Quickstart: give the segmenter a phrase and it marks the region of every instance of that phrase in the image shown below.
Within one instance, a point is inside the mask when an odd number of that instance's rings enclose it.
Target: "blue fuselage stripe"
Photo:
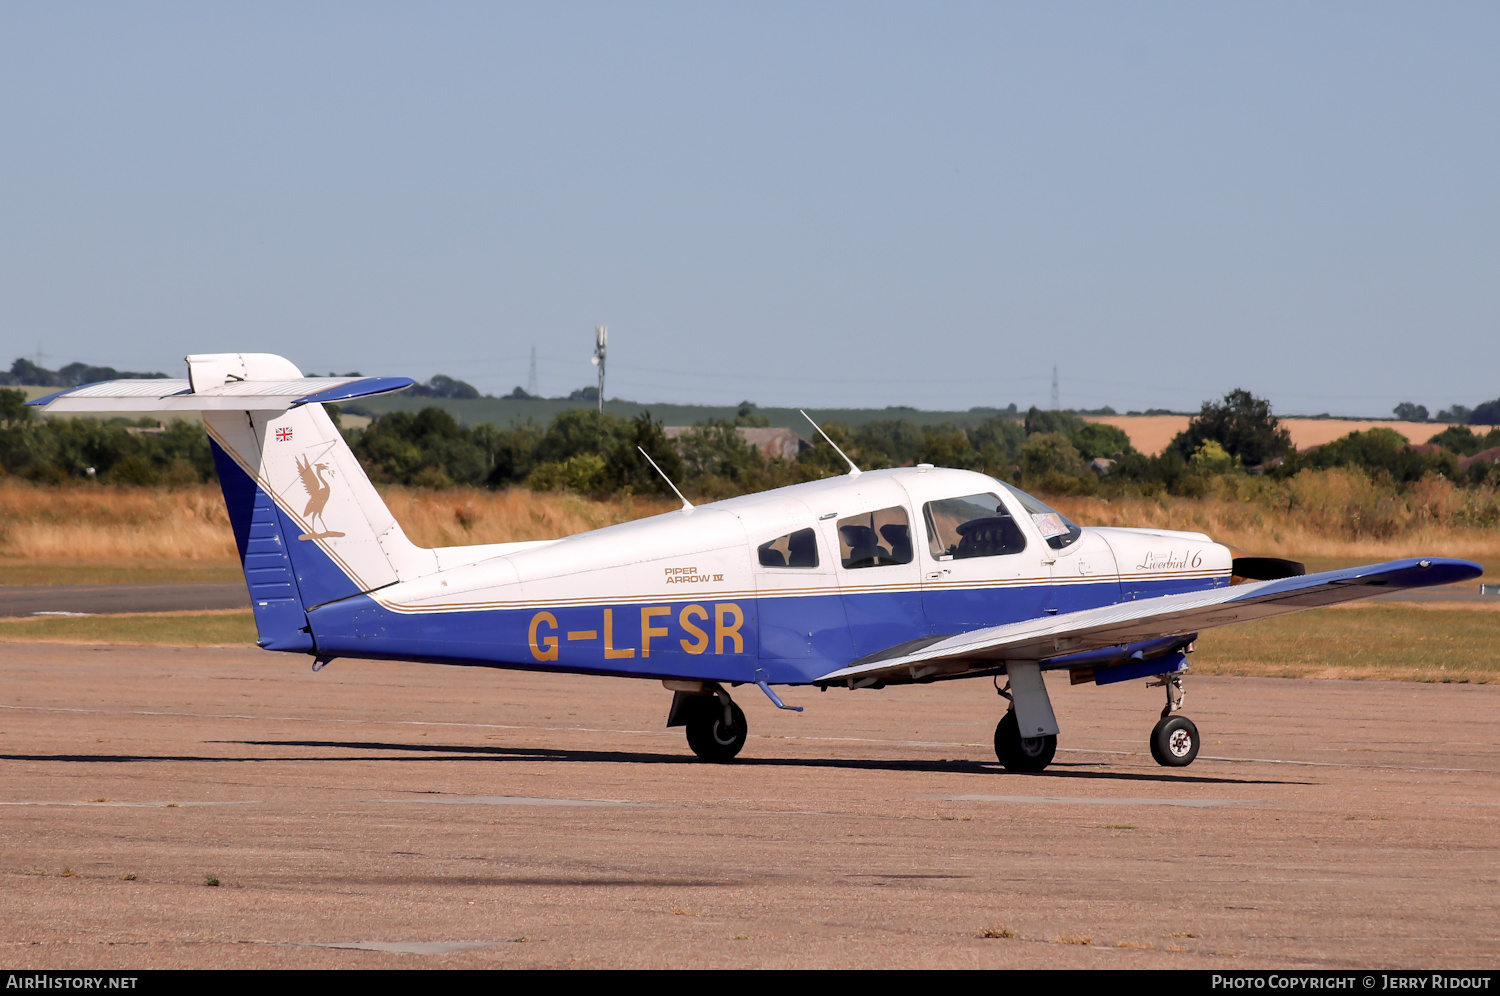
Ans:
[[[776,683],[804,683],[871,653],[925,636],[942,635],[1037,617],[1039,605],[1050,601],[1065,613],[1118,602],[1120,583],[1110,578],[1097,583],[849,594],[834,593],[791,597],[678,600],[592,606],[465,611],[396,612],[363,595],[319,607],[308,613],[318,654],[654,677],[750,682],[761,669]],[[1137,583],[1136,598],[1221,587],[1228,578],[1198,578]],[[955,618],[965,619],[960,628],[945,623]]]

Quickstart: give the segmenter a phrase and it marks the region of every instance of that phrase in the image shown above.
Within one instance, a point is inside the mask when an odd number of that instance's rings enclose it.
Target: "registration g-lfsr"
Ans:
[[[729,761],[745,744],[748,722],[728,689],[755,685],[780,709],[776,685],[856,689],[964,678],[990,678],[1010,703],[994,734],[996,754],[1009,770],[1041,771],[1054,756],[1058,729],[1042,672],[1067,671],[1073,684],[1149,679],[1164,686],[1167,702],[1149,740],[1156,761],[1173,767],[1191,763],[1200,748],[1197,728],[1180,711],[1187,656],[1203,629],[1480,575],[1477,563],[1431,556],[1308,575],[1289,562],[1241,557],[1202,533],[1080,526],[1018,489],[978,473],[923,466],[849,474],[676,511],[556,540],[438,548],[419,548],[406,537],[320,404],[403,389],[408,378],[308,378],[278,355],[233,353],[189,356],[187,380],[123,380],[83,386],[31,402],[54,412],[195,411],[201,415],[212,446],[263,649],[310,655],[318,667],[337,656],[637,677],[661,682],[673,693],[667,725],[685,727],[691,750],[708,761]]]

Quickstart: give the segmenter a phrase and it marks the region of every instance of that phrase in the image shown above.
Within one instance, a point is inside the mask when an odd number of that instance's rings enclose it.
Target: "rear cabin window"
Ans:
[[[806,528],[788,534],[762,544],[757,548],[760,565],[764,567],[817,568],[818,564],[817,548],[814,529]]]
[[[904,508],[898,506],[839,519],[837,525],[842,566],[847,569],[856,569],[909,563],[914,560],[908,515]]]
[[[1008,555],[1022,552],[1027,545],[1024,534],[999,497],[993,494],[977,494],[926,503],[924,513],[931,554],[935,559],[942,560]]]

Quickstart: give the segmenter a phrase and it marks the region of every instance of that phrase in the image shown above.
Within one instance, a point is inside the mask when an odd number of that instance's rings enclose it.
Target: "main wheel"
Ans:
[[[1150,739],[1151,754],[1158,764],[1165,766],[1188,766],[1194,761],[1199,751],[1200,741],[1198,729],[1192,721],[1184,716],[1175,715],[1161,719],[1153,729]]]
[[[732,760],[744,746],[748,735],[748,725],[744,714],[737,704],[730,702],[731,723],[726,726],[724,722],[724,710],[717,698],[707,698],[686,722],[686,733],[689,746],[700,759],[711,762],[720,763]]]
[[[994,744],[997,757],[1008,771],[1039,772],[1045,769],[1055,756],[1057,739],[1055,735],[1031,738],[1021,737],[1017,719],[1013,710],[1007,712],[996,727]]]

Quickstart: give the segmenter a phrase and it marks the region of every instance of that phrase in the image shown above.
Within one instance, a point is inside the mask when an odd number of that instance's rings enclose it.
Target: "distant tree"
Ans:
[[[1394,413],[1398,420],[1405,421],[1426,422],[1429,418],[1429,412],[1425,406],[1408,402],[1403,402],[1394,407]]]
[[[1435,417],[1435,421],[1464,424],[1469,422],[1472,410],[1466,406],[1455,404],[1449,408],[1441,410]]]
[[[1189,463],[1191,470],[1198,474],[1207,475],[1231,473],[1241,468],[1239,461],[1228,453],[1216,439],[1205,439],[1194,453]]]
[[[1500,425],[1500,399],[1483,403],[1475,407],[1467,420],[1469,424],[1486,425]]]
[[[467,383],[442,374],[436,374],[427,383],[414,385],[409,392],[412,396],[451,399],[476,399],[482,396],[478,390]]]
[[[1020,466],[1026,477],[1038,477],[1051,474],[1081,476],[1086,472],[1083,458],[1064,434],[1055,432],[1041,432],[1030,435],[1020,453]]]
[[[755,404],[747,400],[739,403],[733,425],[743,427],[769,427],[771,423],[769,417],[759,413]]]
[[[30,420],[32,416],[32,409],[26,406],[26,393],[20,390],[12,389],[0,389],[0,424],[11,426]]]
[[[990,418],[968,429],[967,434],[970,442],[979,456],[981,469],[992,476],[1010,476],[1014,474],[1013,468],[1018,466],[1021,450],[1027,438],[1023,425],[1014,418]]]
[[[917,456],[917,462],[931,464],[935,466],[962,469],[971,469],[975,467],[978,457],[967,435],[961,430],[949,425],[924,428],[923,434],[923,447]]]
[[[1470,456],[1484,448],[1481,439],[1466,426],[1460,425],[1451,425],[1427,440],[1428,444],[1439,446],[1460,456]]]
[[[24,358],[17,358],[8,374],[0,374],[0,384],[9,384],[33,386],[73,387],[83,384],[116,379],[161,379],[167,377],[164,373],[121,371],[111,367],[94,366],[77,362],[69,364],[56,371],[48,370]]]
[[[1419,480],[1429,473],[1438,473],[1453,479],[1458,477],[1457,458],[1451,453],[1422,453],[1413,449],[1403,435],[1389,428],[1378,427],[1362,432],[1355,432],[1298,455],[1293,469],[1305,467],[1319,469],[1334,467],[1357,467],[1369,473],[1385,473],[1396,481],[1407,482]]]
[[[693,427],[676,439],[675,455],[679,454],[683,473],[673,480],[682,488],[689,483],[694,491],[718,493],[736,486],[743,487],[762,466],[763,460],[760,453],[741,436],[732,422],[717,421]]]
[[[1026,413],[1024,424],[1027,437],[1037,433],[1060,433],[1064,435],[1070,435],[1084,424],[1083,420],[1070,412],[1051,410],[1042,410],[1034,406]]]
[[[598,387],[594,386],[588,386],[572,391],[568,396],[567,400],[572,401],[578,401],[597,402],[599,397]]]
[[[1122,429],[1102,423],[1085,422],[1067,436],[1084,460],[1092,460],[1098,458],[1114,459],[1134,451],[1129,437]]]
[[[1284,455],[1292,449],[1289,433],[1272,414],[1269,402],[1255,397],[1244,389],[1237,389],[1226,394],[1221,402],[1205,401],[1199,413],[1169,445],[1185,460],[1190,460],[1205,440],[1215,440],[1232,457],[1236,458],[1246,467],[1258,466],[1275,457]]]
[[[537,397],[530,394],[520,386],[516,386],[513,391],[503,397],[510,400],[539,400]]]

